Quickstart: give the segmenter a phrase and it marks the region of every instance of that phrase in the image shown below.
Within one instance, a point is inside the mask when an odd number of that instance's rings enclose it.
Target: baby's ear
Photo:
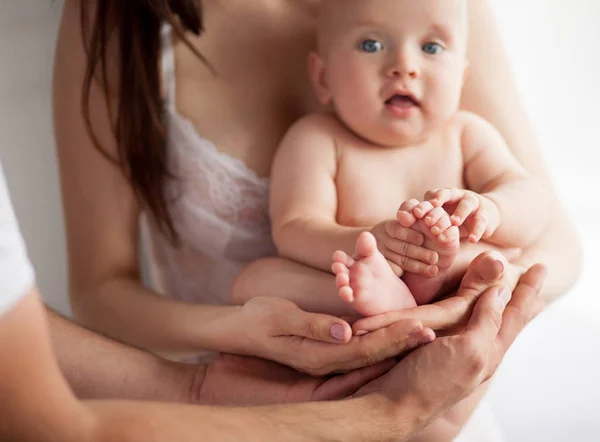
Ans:
[[[308,70],[311,81],[317,97],[320,103],[327,106],[331,100],[331,94],[326,79],[326,70],[324,61],[320,55],[315,52],[311,52],[308,57]]]

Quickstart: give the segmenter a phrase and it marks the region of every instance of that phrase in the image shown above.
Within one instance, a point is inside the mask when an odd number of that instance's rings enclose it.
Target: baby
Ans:
[[[274,239],[280,255],[320,269],[334,272],[340,297],[361,314],[367,316],[427,303],[457,284],[474,257],[494,246],[498,249],[524,249],[542,233],[548,214],[544,192],[516,160],[495,128],[478,116],[458,110],[466,69],[467,24],[465,0],[324,0],[318,26],[318,49],[309,58],[309,71],[317,96],[326,110],[304,117],[291,127],[279,147],[273,167],[271,191],[271,212]],[[517,279],[519,272],[497,253],[491,263],[497,273],[505,272]],[[342,252],[355,248],[353,255]]]

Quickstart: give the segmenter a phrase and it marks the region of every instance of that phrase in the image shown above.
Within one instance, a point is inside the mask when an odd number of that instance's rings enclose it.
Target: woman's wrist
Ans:
[[[245,334],[249,331],[244,328],[243,319],[242,306],[223,306],[201,305],[190,305],[185,320],[180,317],[180,327],[185,327],[186,330],[184,334],[190,340],[185,346],[196,349],[194,351],[210,351],[230,353],[236,353],[246,340]]]

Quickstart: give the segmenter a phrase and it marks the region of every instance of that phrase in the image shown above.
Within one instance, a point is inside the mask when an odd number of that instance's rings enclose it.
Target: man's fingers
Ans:
[[[389,359],[378,364],[354,370],[346,374],[332,377],[325,382],[316,390],[311,399],[314,401],[333,400],[343,399],[355,393],[356,391],[369,382],[381,376],[391,369],[395,364],[395,359]]]
[[[537,264],[532,267],[521,277],[517,286],[513,292],[512,299],[505,309],[502,320],[502,326],[499,333],[499,339],[500,347],[506,351],[516,337],[522,330],[543,308],[544,304],[539,297],[539,294],[547,275],[547,268],[541,264]]]
[[[496,285],[489,288],[481,295],[474,308],[470,319],[467,325],[467,332],[473,333],[479,339],[492,344],[497,336],[502,324],[502,315],[507,304],[511,297],[511,293],[507,286]]]

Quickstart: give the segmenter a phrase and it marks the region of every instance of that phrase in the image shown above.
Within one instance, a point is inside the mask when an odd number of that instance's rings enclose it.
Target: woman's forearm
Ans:
[[[462,109],[476,113],[484,118],[497,128],[517,159],[547,192],[550,207],[549,221],[541,235],[536,242],[525,250],[520,262],[526,265],[536,262],[542,262],[548,265],[549,272],[542,294],[546,301],[554,300],[572,286],[581,270],[581,253],[579,239],[553,189],[549,172],[544,164],[542,152],[524,106],[520,98],[512,70],[503,46],[501,36],[495,24],[490,0],[468,0],[470,33],[468,50],[469,67],[461,102]]]
[[[187,402],[192,400],[195,394],[192,388],[200,382],[205,370],[204,366],[180,364],[159,358],[144,351],[135,349],[99,335],[76,325],[51,311],[47,311],[53,350],[63,374],[78,397],[91,399],[106,398]]]
[[[533,244],[541,236],[548,224],[549,212],[549,199],[547,194],[541,187],[537,181],[529,177],[519,177],[500,184],[488,192],[483,193],[482,196],[489,198],[497,207],[500,214],[500,224],[492,236],[485,240],[500,247],[511,248],[519,248],[523,249]]]
[[[227,351],[221,338],[232,333],[224,328],[233,325],[239,307],[190,304],[158,295],[147,289],[136,279],[120,278],[107,281],[96,287],[91,288],[73,300],[72,307],[76,318],[86,327],[136,347],[170,355],[180,355],[197,353],[202,350]]]
[[[523,254],[516,262],[526,267],[536,263],[544,263],[548,268],[548,276],[540,294],[546,302],[552,302],[572,287],[580,274],[582,265],[582,254],[579,237],[576,230],[569,220],[567,215],[560,203],[555,201],[552,208],[548,225],[537,242],[525,250]]]

